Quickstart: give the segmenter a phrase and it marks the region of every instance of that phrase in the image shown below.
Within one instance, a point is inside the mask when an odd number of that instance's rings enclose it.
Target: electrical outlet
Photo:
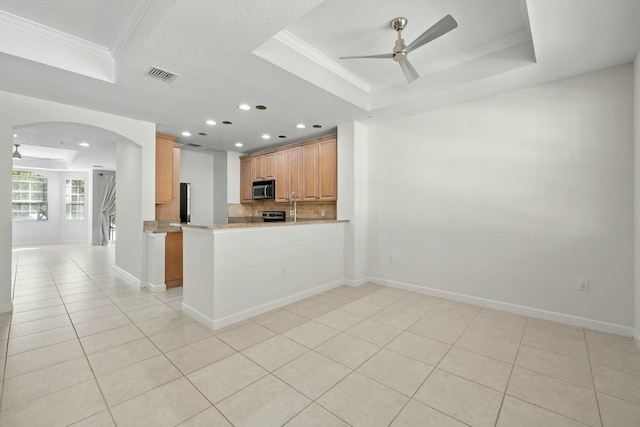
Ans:
[[[590,283],[589,279],[579,280],[577,287],[578,290],[581,291],[585,292],[589,291]]]
[[[325,217],[325,210],[323,209],[321,209],[320,214],[321,217]]]
[[[286,270],[286,266],[282,265],[281,269],[281,273],[282,275],[286,275],[287,274]]]
[[[392,264],[394,263],[394,259],[393,255],[388,255],[388,261],[391,265]]]

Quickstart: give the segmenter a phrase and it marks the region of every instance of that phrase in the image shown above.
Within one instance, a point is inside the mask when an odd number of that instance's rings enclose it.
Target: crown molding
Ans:
[[[118,34],[114,42],[110,48],[111,56],[117,61],[136,31],[153,2],[153,0],[140,0],[135,2],[135,6],[129,15],[121,30]]]
[[[0,25],[12,29],[16,37],[22,37],[27,34],[83,52],[107,59],[113,59],[109,49],[100,45],[57,30],[15,15],[0,10]]]
[[[0,10],[0,52],[89,77],[115,84],[115,62],[109,50],[105,47],[6,12]]]
[[[371,84],[367,81],[359,77],[340,65],[334,60],[287,30],[283,30],[274,36],[276,40],[299,53],[310,60],[326,69],[368,94],[371,92]]]

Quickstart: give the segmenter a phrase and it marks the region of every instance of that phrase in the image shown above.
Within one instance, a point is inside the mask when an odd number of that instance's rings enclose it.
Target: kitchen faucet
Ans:
[[[296,194],[297,193],[293,192],[290,195],[289,200],[290,204],[289,211],[289,216],[294,218],[293,219],[294,223],[298,222],[297,221],[297,207]]]

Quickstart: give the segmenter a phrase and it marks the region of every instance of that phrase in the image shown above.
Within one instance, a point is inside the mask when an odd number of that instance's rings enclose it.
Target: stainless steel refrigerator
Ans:
[[[180,183],[180,223],[188,223],[192,220],[190,219],[191,213],[191,198],[190,183]]]

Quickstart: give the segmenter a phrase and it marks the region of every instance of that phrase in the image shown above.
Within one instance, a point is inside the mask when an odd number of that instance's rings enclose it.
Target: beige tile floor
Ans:
[[[114,248],[60,245],[17,249],[13,251],[14,314],[0,315],[1,426],[304,426],[601,426],[610,427],[640,425],[640,352],[631,339],[370,284],[354,288],[344,286],[216,332],[210,332],[180,313],[181,288],[155,294],[137,288],[113,270]]]

